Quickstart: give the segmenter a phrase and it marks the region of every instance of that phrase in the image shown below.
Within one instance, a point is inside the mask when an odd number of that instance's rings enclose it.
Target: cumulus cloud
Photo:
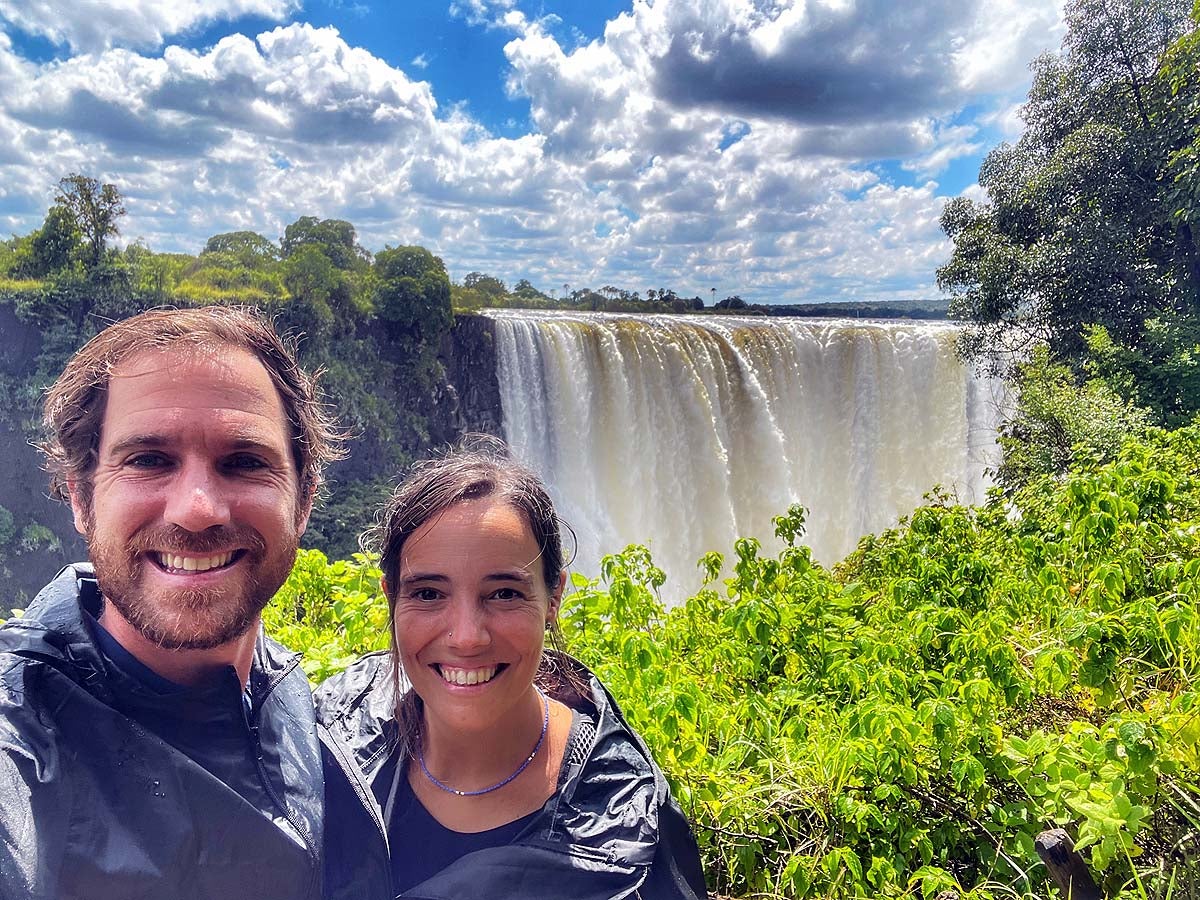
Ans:
[[[58,45],[65,45],[80,53],[93,53],[117,46],[144,49],[157,49],[169,37],[219,21],[231,21],[247,16],[256,16],[280,22],[300,7],[300,0],[0,0],[0,17],[24,33],[44,37]]]
[[[934,147],[929,151],[905,162],[902,167],[923,177],[931,177],[937,175],[956,159],[975,155],[983,149],[984,143],[974,139],[978,133],[978,128],[972,125],[959,125],[942,129],[937,135]]]
[[[256,35],[231,34],[207,49],[173,45],[151,53],[80,33],[38,31],[89,53],[39,65],[21,58],[0,32],[0,224],[21,233],[39,225],[58,176],[79,170],[118,184],[128,199],[124,238],[143,237],[153,248],[195,251],[215,232],[249,228],[274,238],[300,214],[350,219],[367,247],[418,242],[443,255],[456,278],[474,269],[550,287],[616,284],[635,291],[669,286],[684,296],[739,293],[752,301],[929,296],[933,271],[949,251],[937,224],[945,197],[934,180],[953,160],[978,153],[1008,116],[1018,96],[978,94],[1014,82],[1007,54],[1026,51],[1055,27],[1059,0],[933,0],[921,5],[871,0],[663,0],[638,4],[609,22],[601,38],[564,48],[552,20],[526,17],[523,0],[454,0],[453,13],[480,26],[509,29],[507,90],[529,102],[530,134],[498,138],[459,108],[440,106],[416,59],[404,69],[346,41],[336,30],[293,22]],[[151,18],[142,47],[222,15],[288,16],[292,0],[187,4],[168,21],[164,6],[139,6]],[[881,158],[903,163],[899,184],[882,175]],[[995,111],[970,120],[961,113],[968,101]],[[0,0],[0,15],[11,16],[15,0]]]
[[[663,4],[658,39],[650,48],[655,92],[676,106],[713,108],[737,115],[767,117],[814,125],[902,121],[951,107],[958,92],[950,47],[972,20],[975,4],[958,0],[926,0],[922,3],[900,4],[887,0],[860,0],[856,3],[814,2],[794,5],[727,2],[699,5],[676,2]]]

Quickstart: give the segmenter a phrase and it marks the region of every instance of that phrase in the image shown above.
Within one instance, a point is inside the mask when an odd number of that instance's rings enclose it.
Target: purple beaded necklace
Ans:
[[[542,746],[548,732],[549,712],[549,705],[547,696],[538,688],[534,686],[538,694],[542,698],[544,709],[544,715],[541,732],[537,742],[531,752],[513,773],[501,781],[489,787],[477,790],[467,791],[455,789],[437,779],[429,770],[426,765],[423,754],[423,748],[419,744],[417,755],[420,768],[427,779],[436,787],[448,793],[464,797],[484,795],[498,790],[514,780],[529,766]]]

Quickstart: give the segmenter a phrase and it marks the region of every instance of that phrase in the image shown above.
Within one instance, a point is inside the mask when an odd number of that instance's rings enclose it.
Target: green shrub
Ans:
[[[665,609],[657,597],[664,578],[645,548],[634,546],[604,559],[598,580],[575,576],[561,616],[568,644],[609,686],[655,755],[697,830],[711,887],[724,895],[763,897],[933,896],[946,889],[977,898],[1056,895],[1032,847],[1039,831],[1067,827],[1110,896],[1197,897],[1200,881],[1200,425],[1126,445],[1110,463],[1079,463],[1066,475],[1032,482],[1009,503],[996,496],[984,507],[966,508],[936,494],[898,527],[868,538],[833,572],[817,566],[803,545],[804,512],[797,507],[775,521],[785,550],[767,557],[753,538],[735,542],[733,577],[716,585],[724,560],[714,551],[701,560],[707,586],[679,608]],[[372,561],[333,562],[307,551],[267,614],[268,627],[286,643],[306,652],[306,671],[319,680],[362,652],[387,646],[387,614]]]

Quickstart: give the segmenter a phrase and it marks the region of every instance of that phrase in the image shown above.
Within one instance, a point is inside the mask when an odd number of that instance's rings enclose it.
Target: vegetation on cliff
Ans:
[[[1147,422],[1176,428],[1200,413],[1200,80],[1200,7],[1174,0],[1074,0],[1065,7],[1067,30],[1061,53],[1043,55],[1033,62],[1034,82],[1021,114],[1027,127],[1017,143],[1000,145],[985,158],[978,180],[987,200],[957,198],[946,205],[941,225],[954,244],[951,258],[938,272],[939,285],[952,295],[951,314],[967,323],[960,349],[969,359],[998,367],[1017,383],[1032,385],[1020,411],[1006,430],[1006,450],[1021,458],[1001,471],[1001,482],[1012,488],[1037,471],[1064,472],[1076,442],[1110,459],[1121,442],[1109,439],[1119,431],[1132,436]],[[1045,439],[1054,446],[1028,453],[1028,445]]]
[[[107,246],[124,212],[119,190],[81,175],[63,178],[58,197],[40,230],[0,245],[0,314],[9,340],[0,379],[0,438],[18,462],[17,483],[38,483],[38,458],[28,442],[37,436],[41,394],[76,349],[109,322],[157,305],[250,304],[272,316],[282,330],[302,336],[298,352],[305,367],[322,371],[325,396],[355,438],[353,455],[333,469],[328,496],[313,515],[306,541],[335,555],[349,555],[383,488],[405,464],[432,445],[457,437],[452,414],[453,401],[438,351],[452,323],[449,280],[442,260],[422,247],[388,247],[372,255],[359,245],[351,223],[305,216],[288,226],[278,245],[250,231],[215,235],[199,255],[157,254],[136,243],[120,251]],[[46,502],[35,495],[13,509],[0,508],[0,588],[13,595],[11,577],[24,560],[71,538],[46,526]]]

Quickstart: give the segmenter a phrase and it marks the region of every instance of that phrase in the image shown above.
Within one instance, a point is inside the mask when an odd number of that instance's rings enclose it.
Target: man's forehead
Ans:
[[[102,442],[115,431],[124,431],[126,424],[143,430],[147,423],[185,423],[191,415],[202,416],[201,421],[211,421],[214,414],[239,422],[236,428],[244,432],[279,431],[286,440],[290,429],[278,390],[262,362],[251,352],[239,347],[205,344],[182,344],[137,352],[122,360],[112,368],[102,430]],[[251,433],[242,436],[249,441]]]

